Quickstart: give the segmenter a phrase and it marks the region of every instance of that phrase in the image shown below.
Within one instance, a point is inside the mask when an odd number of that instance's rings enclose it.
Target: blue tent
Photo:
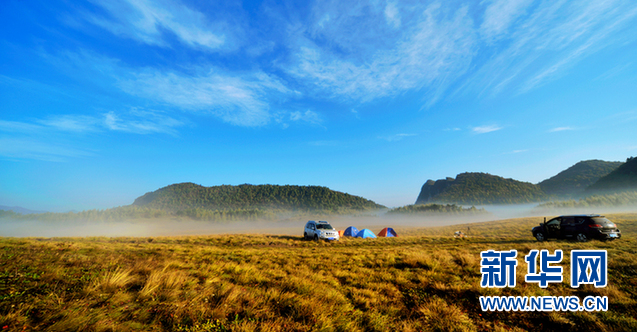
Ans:
[[[377,235],[380,237],[396,237],[398,236],[396,232],[392,229],[394,228],[385,228]]]
[[[368,229],[363,229],[356,234],[356,237],[365,238],[376,238],[375,234],[370,230]]]
[[[355,237],[359,231],[358,231],[356,227],[352,226],[349,227],[345,229],[343,236],[346,236]]]

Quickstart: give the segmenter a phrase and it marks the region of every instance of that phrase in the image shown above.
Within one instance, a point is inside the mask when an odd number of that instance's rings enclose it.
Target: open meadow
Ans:
[[[552,240],[538,244],[529,231],[543,218],[525,218],[437,227],[394,227],[400,236],[396,238],[358,239],[345,238],[335,243],[304,241],[301,236],[279,235],[227,235],[151,237],[15,238],[0,238],[0,330],[5,331],[349,331],[533,331],[539,330],[637,331],[637,213],[607,215],[623,231],[622,239],[611,242],[594,241],[583,243]],[[608,296],[609,311],[588,312],[482,312],[478,297],[485,295],[540,296]],[[608,253],[608,286],[602,289],[588,285],[570,288],[569,252],[574,249],[605,249]],[[480,251],[489,250],[518,250],[517,286],[513,288],[480,288]],[[532,249],[564,250],[564,281],[544,288],[523,282],[526,269],[523,257]],[[456,229],[468,233],[467,239],[453,239]],[[381,227],[371,227],[376,234]]]

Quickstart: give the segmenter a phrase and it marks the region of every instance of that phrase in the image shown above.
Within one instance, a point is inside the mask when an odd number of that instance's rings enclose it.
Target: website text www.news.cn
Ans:
[[[576,296],[480,296],[480,304],[483,311],[608,311],[608,297],[588,296],[582,299]],[[577,288],[581,285],[590,284],[597,288],[607,287],[607,250],[571,250],[571,277],[570,284],[572,288]],[[517,250],[501,251],[490,250],[481,252],[481,288],[500,288],[516,286]],[[527,264],[526,283],[537,283],[540,288],[547,288],[550,283],[563,283],[563,268],[553,264],[559,264],[563,257],[563,251],[557,248],[552,255],[545,249],[541,250],[533,249],[523,258]]]

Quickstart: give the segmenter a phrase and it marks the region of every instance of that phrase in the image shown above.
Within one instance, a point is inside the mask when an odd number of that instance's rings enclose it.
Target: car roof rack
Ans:
[[[319,223],[329,223],[326,221],[319,221]]]

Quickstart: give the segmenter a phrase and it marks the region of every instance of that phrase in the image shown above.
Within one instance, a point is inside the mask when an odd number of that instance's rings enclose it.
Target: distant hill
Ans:
[[[552,177],[539,183],[540,188],[548,195],[569,198],[577,196],[585,190],[589,186],[618,168],[623,162],[611,162],[599,160],[587,160],[581,161]]]
[[[325,187],[315,186],[244,185],[234,186],[229,185],[206,187],[191,183],[181,183],[167,186],[140,196],[131,205],[116,207],[104,210],[88,210],[79,212],[26,214],[0,210],[0,220],[83,221],[113,221],[170,218],[186,218],[205,221],[215,221],[222,222],[260,220],[272,220],[309,215],[316,217],[324,215],[364,213],[386,208],[370,200],[357,196],[331,190]]]
[[[539,186],[531,183],[508,179],[485,173],[462,173],[457,175],[455,179],[451,178],[435,181],[429,180],[423,186],[415,204],[425,204],[431,202],[465,204],[506,204],[538,202],[547,198],[547,196]]]
[[[25,208],[17,206],[12,207],[0,205],[0,210],[9,211],[11,211],[22,214],[33,214],[44,213],[47,211],[42,211],[32,210]]]
[[[590,194],[619,192],[637,190],[637,158],[633,157],[627,159],[625,163],[624,163],[608,174],[586,188],[586,193]]]
[[[331,190],[326,187],[315,186],[273,185],[255,185],[245,184],[236,186],[228,185],[206,187],[192,183],[181,183],[167,186],[152,192],[147,193],[134,201],[133,205],[174,212],[182,210],[202,209],[209,210],[266,209],[273,209],[299,211],[316,211],[333,212],[362,211],[385,208],[385,207],[365,198]]]

